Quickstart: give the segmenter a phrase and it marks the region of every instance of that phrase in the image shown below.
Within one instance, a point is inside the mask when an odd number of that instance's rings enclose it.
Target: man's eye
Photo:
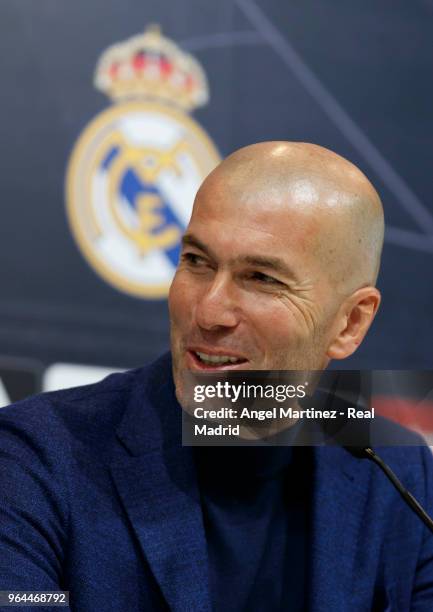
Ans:
[[[187,253],[183,253],[181,257],[183,261],[184,261],[193,266],[200,265],[204,263],[204,259],[200,256],[194,253],[190,252],[185,252]]]
[[[254,272],[251,276],[252,279],[265,284],[277,284],[281,285],[282,283],[276,279],[275,278],[263,273],[259,272]]]

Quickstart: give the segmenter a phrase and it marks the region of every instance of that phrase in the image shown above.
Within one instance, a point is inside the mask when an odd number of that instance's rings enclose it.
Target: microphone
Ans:
[[[323,432],[332,439],[333,443],[341,446],[358,459],[368,459],[376,464],[384,473],[406,503],[422,521],[433,534],[433,520],[415,498],[403,485],[392,470],[372,448],[370,438],[370,429],[367,422],[348,422],[345,417],[328,422],[323,422],[321,426]],[[359,372],[351,372],[339,373],[328,372],[324,383],[327,388],[327,395],[326,402],[341,401],[348,392],[358,397],[355,405],[363,402],[370,393],[370,380],[364,375],[363,385],[361,385],[361,377]],[[323,394],[323,390],[316,389],[315,396]]]
[[[407,504],[425,524],[429,530],[433,533],[433,520],[409,491],[405,488],[392,470],[371,447],[359,447],[345,446],[344,448],[354,456],[358,458],[366,458],[378,465],[396,489]]]

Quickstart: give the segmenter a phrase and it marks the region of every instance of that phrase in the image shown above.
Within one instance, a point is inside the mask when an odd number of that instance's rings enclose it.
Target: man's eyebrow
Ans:
[[[188,246],[196,247],[197,248],[201,250],[205,253],[210,255],[211,254],[209,248],[203,243],[201,241],[191,234],[185,234],[182,238],[181,242],[183,247]]]

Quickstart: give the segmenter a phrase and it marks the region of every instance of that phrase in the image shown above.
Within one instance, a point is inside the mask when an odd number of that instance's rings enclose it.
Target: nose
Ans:
[[[229,276],[223,273],[217,273],[209,284],[205,287],[196,307],[196,321],[198,326],[205,330],[212,331],[217,331],[226,328],[231,328],[236,327],[239,321],[240,306],[237,302],[234,294],[235,288]]]

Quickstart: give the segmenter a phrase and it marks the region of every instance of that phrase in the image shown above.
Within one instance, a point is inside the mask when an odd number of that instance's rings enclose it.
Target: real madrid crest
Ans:
[[[217,150],[205,132],[187,113],[207,103],[209,95],[206,77],[198,62],[165,37],[154,27],[139,35],[109,48],[102,54],[95,72],[95,86],[110,97],[116,104],[94,118],[82,133],[74,147],[68,166],[66,184],[67,208],[72,231],[83,254],[94,269],[111,285],[129,294],[149,298],[165,298],[178,261],[181,236],[189,220],[194,197],[201,182],[220,160]]]

